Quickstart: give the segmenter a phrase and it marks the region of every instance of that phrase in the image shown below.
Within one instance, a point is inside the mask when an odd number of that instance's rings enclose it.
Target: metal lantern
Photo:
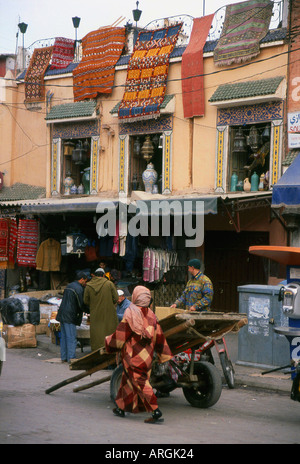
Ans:
[[[245,153],[246,151],[246,141],[245,137],[241,128],[239,128],[235,136],[233,146],[233,152],[241,153]]]
[[[254,126],[252,126],[247,140],[248,144],[254,153],[256,153],[261,145],[261,137],[256,127]]]
[[[143,157],[147,162],[150,161],[154,153],[154,148],[149,135],[147,135],[146,138],[145,142],[143,144],[141,151]]]
[[[76,144],[76,148],[73,150],[72,155],[72,160],[76,165],[80,165],[85,163],[87,160],[87,151],[83,146],[82,141],[80,141]]]
[[[140,141],[138,136],[137,136],[134,142],[133,149],[134,155],[139,155],[141,150],[141,146]]]

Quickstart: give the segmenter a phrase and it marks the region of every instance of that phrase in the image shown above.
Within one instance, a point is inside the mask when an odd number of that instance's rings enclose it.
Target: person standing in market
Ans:
[[[60,339],[60,350],[62,362],[70,362],[70,360],[76,358],[77,339],[76,334],[76,327],[81,324],[83,313],[85,309],[83,301],[83,296],[84,288],[89,278],[87,274],[79,270],[76,274],[76,280],[72,282],[65,288],[62,301],[59,308],[56,318],[60,323],[61,338]]]
[[[121,417],[125,417],[125,411],[135,413],[147,411],[152,413],[150,417],[144,421],[147,423],[155,423],[161,421],[162,412],[158,409],[157,399],[150,384],[150,377],[154,355],[155,352],[158,357],[158,361],[162,363],[170,360],[173,356],[168,345],[161,327],[155,315],[150,308],[152,299],[150,290],[142,286],[136,286],[132,294],[132,302],[129,307],[125,310],[124,316],[114,333],[105,339],[105,348],[108,353],[121,352],[121,358],[123,367],[123,371],[120,387],[115,400],[117,406],[113,411],[114,415]]]
[[[84,293],[84,303],[89,307],[90,317],[90,339],[92,352],[104,346],[106,336],[112,334],[115,330],[118,324],[116,306],[118,299],[118,294],[115,285],[105,277],[105,273],[102,268],[98,268],[92,276],[92,278],[87,284]]]
[[[122,319],[125,311],[127,308],[131,303],[126,297],[124,293],[124,291],[119,289],[120,290],[117,290],[118,295],[117,314],[118,320],[120,323]]]
[[[210,279],[200,271],[201,263],[199,259],[191,259],[188,263],[188,270],[191,275],[191,279],[188,281],[186,286],[182,294],[175,302],[170,308],[175,308],[183,305],[186,310],[195,311],[205,311],[209,310],[213,297],[213,285]]]

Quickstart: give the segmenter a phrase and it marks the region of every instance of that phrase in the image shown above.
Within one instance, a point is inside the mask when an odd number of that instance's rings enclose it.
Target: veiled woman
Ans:
[[[146,287],[138,286],[134,290],[132,296],[132,302],[125,312],[122,320],[113,334],[106,337],[105,341],[106,351],[110,353],[120,351],[123,367],[123,371],[120,388],[115,401],[117,406],[113,411],[116,416],[125,417],[125,411],[135,413],[147,411],[153,414],[144,422],[151,423],[161,421],[162,414],[157,405],[157,399],[149,382],[154,354],[157,354],[159,362],[166,362],[172,358],[172,354],[166,340],[160,325],[155,315],[150,308],[151,300],[151,293]]]

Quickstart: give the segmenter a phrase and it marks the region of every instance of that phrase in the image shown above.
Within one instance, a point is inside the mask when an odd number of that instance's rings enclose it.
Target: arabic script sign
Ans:
[[[288,116],[288,141],[289,149],[298,148],[300,147],[300,112],[297,112],[293,113],[289,113]]]

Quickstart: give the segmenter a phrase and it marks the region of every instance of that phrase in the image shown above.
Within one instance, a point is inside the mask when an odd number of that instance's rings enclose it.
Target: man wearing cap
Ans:
[[[117,314],[118,320],[120,323],[123,318],[124,313],[126,309],[131,303],[125,296],[124,291],[122,290],[117,290],[118,295]]]
[[[77,344],[76,327],[81,324],[83,313],[86,309],[83,302],[83,292],[89,277],[84,271],[77,271],[75,281],[68,284],[64,291],[63,298],[56,317],[56,320],[60,322],[60,330],[61,334],[60,343],[61,362],[70,362],[70,360],[76,358],[76,348]]]
[[[182,294],[175,302],[171,307],[174,308],[178,307],[182,304],[187,310],[194,311],[205,311],[209,310],[213,297],[213,286],[211,280],[200,271],[201,264],[199,259],[191,259],[188,263],[188,270],[192,277],[188,282]]]
[[[118,320],[115,306],[118,300],[118,294],[115,285],[105,277],[105,272],[102,268],[98,268],[93,274],[91,271],[92,279],[87,284],[84,293],[84,303],[89,307],[90,315],[90,339],[92,352],[104,346],[105,337],[112,334],[115,331],[118,324]]]

